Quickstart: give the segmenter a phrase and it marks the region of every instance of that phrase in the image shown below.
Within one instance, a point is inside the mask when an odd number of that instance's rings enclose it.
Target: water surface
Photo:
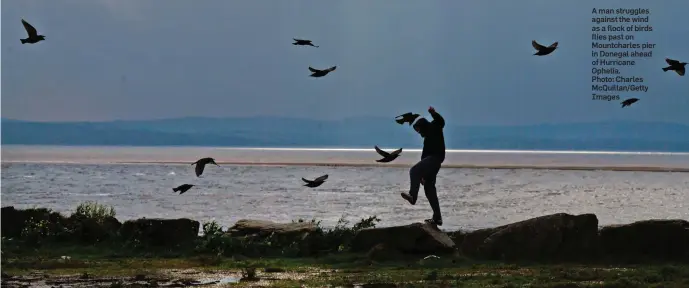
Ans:
[[[408,168],[379,166],[375,167],[287,165],[235,165],[209,166],[204,174],[197,179],[190,164],[160,163],[123,164],[130,161],[192,162],[201,157],[212,156],[220,161],[231,162],[236,160],[273,163],[296,161],[340,164],[339,159],[368,162],[378,157],[370,151],[325,151],[253,150],[210,148],[153,148],[35,147],[6,149],[2,147],[2,206],[30,207],[34,206],[49,207],[62,212],[71,212],[81,201],[95,201],[114,206],[120,220],[144,217],[186,217],[201,221],[215,220],[226,227],[243,218],[286,222],[298,219],[320,219],[330,227],[343,215],[350,221],[377,214],[383,226],[404,224],[429,218],[432,213],[421,189],[419,200],[415,206],[410,205],[398,195],[408,189]],[[497,169],[443,168],[438,176],[438,191],[446,229],[475,229],[495,226],[552,213],[596,213],[601,225],[627,223],[651,218],[670,219],[689,219],[689,174],[680,172],[609,171],[597,170]],[[565,165],[581,165],[592,161],[611,166],[635,163],[642,166],[687,164],[685,154],[599,154],[586,158],[591,154],[523,153],[487,153],[457,152],[448,154],[448,162],[495,161],[502,158],[525,163],[561,163]],[[314,178],[323,174],[331,175],[326,184],[314,189],[304,187],[300,177]],[[185,183],[198,185],[185,194],[177,195],[170,189]],[[419,154],[405,152],[404,160],[411,164]]]

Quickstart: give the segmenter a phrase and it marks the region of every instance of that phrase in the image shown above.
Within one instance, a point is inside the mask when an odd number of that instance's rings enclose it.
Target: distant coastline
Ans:
[[[53,149],[70,148],[84,148],[117,149],[146,148],[155,149],[206,149],[229,150],[277,151],[293,151],[297,152],[312,151],[322,151],[327,152],[331,151],[352,152],[368,152],[375,151],[375,148],[351,147],[290,147],[268,146],[263,147],[241,146],[196,146],[174,145],[154,145],[150,146],[134,145],[55,145],[33,144],[2,144],[0,147],[14,148],[25,147],[32,147]],[[628,151],[624,150],[620,151],[612,150],[539,150],[535,149],[527,150],[499,149],[457,149],[447,148],[446,153],[480,153],[521,154],[586,154],[591,155],[595,154],[622,155],[680,155],[689,156],[689,152],[655,151]],[[401,147],[390,147],[378,146],[384,150],[390,150],[402,148],[404,152],[421,153],[422,149],[418,147],[411,148]]]
[[[223,165],[262,166],[308,166],[409,168],[420,158],[421,149],[404,149],[401,157],[393,163],[378,163],[374,161],[380,158],[372,148],[288,148],[251,147],[242,148],[234,147],[175,147],[75,146],[8,145],[2,145],[2,163],[77,164],[163,165],[188,165],[200,157],[214,157],[217,163]],[[669,172],[689,172],[689,153],[681,152],[580,151],[495,150],[448,150],[446,161],[442,167],[453,169],[536,169],[592,171],[596,170],[619,171]],[[386,151],[393,148],[380,147]]]
[[[157,120],[94,122],[38,122],[2,119],[1,140],[3,145],[114,146],[131,147],[234,147],[240,149],[244,147],[303,147],[336,149],[343,147],[399,147],[420,148],[422,142],[418,135],[407,125],[400,125],[385,117],[360,117],[332,121],[309,119],[272,117],[216,118],[189,117]],[[609,121],[605,122],[486,126],[477,125],[469,126],[448,123],[445,128],[445,139],[447,148],[470,150],[566,151],[638,151],[689,152],[689,125],[676,123],[649,122]]]

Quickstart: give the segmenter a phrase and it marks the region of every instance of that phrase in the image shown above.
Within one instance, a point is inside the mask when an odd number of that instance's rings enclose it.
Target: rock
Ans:
[[[461,237],[462,241],[459,245],[459,250],[463,255],[471,257],[480,258],[481,256],[479,249],[480,249],[486,239],[491,235],[504,228],[509,225],[504,225],[499,227],[482,229],[467,232]]]
[[[116,237],[122,225],[116,218],[108,216],[102,219],[97,219],[86,217],[86,216],[74,214],[68,218],[68,224],[75,238],[86,243],[95,243]]]
[[[379,244],[384,244],[387,249],[394,249],[404,253],[414,254],[423,253],[451,253],[455,246],[454,243],[447,234],[439,230],[433,225],[426,223],[414,223],[409,225],[379,228],[367,228],[359,231],[352,240],[352,251],[359,252],[367,251]]]
[[[455,244],[456,247],[460,247],[462,243],[463,243],[467,233],[465,231],[457,230],[459,231],[449,232],[447,233],[450,238]]]
[[[318,234],[319,230],[315,223],[310,222],[276,223],[271,221],[243,219],[236,222],[234,226],[228,228],[227,233],[230,237],[242,237],[254,240],[259,241],[268,237],[272,237],[270,242],[279,243],[277,245],[285,247],[296,244],[298,247],[298,256],[309,256],[318,252],[318,247],[323,244]]]
[[[194,240],[198,237],[200,222],[185,218],[177,219],[148,219],[145,218],[141,219],[124,221],[119,231],[122,238],[126,240],[136,240],[154,246],[176,246],[193,245]]]
[[[613,260],[630,261],[659,260],[689,262],[689,222],[685,220],[645,220],[623,225],[618,225],[603,227],[600,231],[600,238],[601,246],[606,256]]]
[[[527,260],[544,261],[567,260],[585,260],[596,256],[598,240],[598,218],[593,214],[572,215],[564,213],[559,213],[530,219],[495,228],[476,231],[465,236],[462,247],[465,254],[493,260]]]
[[[283,236],[301,236],[305,233],[315,232],[317,228],[315,224],[310,222],[280,223],[270,222],[272,221],[256,220],[243,219],[236,222],[234,226],[230,227],[227,232],[234,237],[237,236],[251,236],[266,237],[274,233]]]

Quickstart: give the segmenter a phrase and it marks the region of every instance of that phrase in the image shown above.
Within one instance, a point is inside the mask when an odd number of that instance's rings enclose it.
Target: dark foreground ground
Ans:
[[[333,228],[322,228],[317,221],[298,220],[291,223],[277,223],[255,220],[241,220],[227,229],[214,222],[202,223],[189,219],[140,219],[118,222],[114,209],[95,203],[81,203],[69,217],[43,208],[21,209],[2,207],[2,239],[1,254],[2,287],[190,287],[194,286],[301,287],[548,287],[552,288],[597,287],[635,288],[640,287],[689,287],[689,222],[685,220],[649,220],[599,229],[596,216],[592,214],[572,215],[561,213],[548,215],[489,229],[447,232],[423,223],[376,228],[377,217],[364,218],[350,227],[345,220]]]
[[[390,262],[374,262],[364,255],[350,254],[328,255],[317,258],[258,258],[211,256],[157,255],[124,255],[117,251],[112,251],[105,247],[56,247],[46,246],[39,249],[28,250],[5,243],[2,248],[2,287],[189,287],[193,286],[284,287],[500,287],[616,287],[624,288],[643,287],[689,287],[689,265],[650,264],[640,265],[606,265],[560,264],[554,265],[506,264],[494,262],[477,262],[454,256],[411,258]]]

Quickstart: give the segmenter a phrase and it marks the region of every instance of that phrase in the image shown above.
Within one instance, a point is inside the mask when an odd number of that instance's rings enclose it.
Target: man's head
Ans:
[[[414,130],[418,133],[423,137],[425,137],[425,133],[427,130],[427,128],[430,124],[430,122],[424,118],[419,118],[413,125]]]

